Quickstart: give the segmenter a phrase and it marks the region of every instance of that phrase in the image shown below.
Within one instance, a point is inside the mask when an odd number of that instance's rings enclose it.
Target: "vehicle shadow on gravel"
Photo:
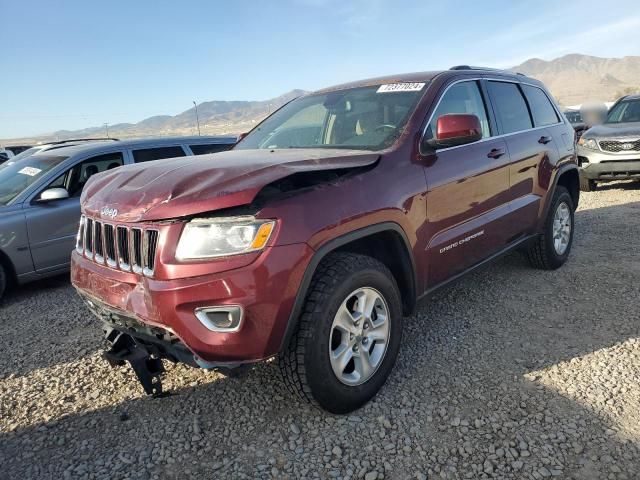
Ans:
[[[618,190],[616,189],[632,191],[636,190],[640,190],[640,181],[616,181],[612,182],[606,182],[598,184],[596,192],[599,191]]]
[[[99,478],[148,478],[155,474],[162,478],[293,478],[317,474],[322,478],[351,475],[357,479],[374,470],[388,478],[415,478],[417,471],[438,478],[515,478],[634,479],[640,470],[640,397],[639,378],[640,324],[636,303],[640,293],[640,201],[577,212],[573,255],[562,269],[552,272],[531,269],[521,254],[515,252],[431,297],[414,316],[406,319],[403,344],[397,365],[381,393],[365,407],[349,416],[330,416],[294,399],[285,391],[274,362],[258,365],[238,379],[181,367],[170,367],[164,384],[175,394],[158,400],[143,396],[129,369],[109,370],[96,353],[67,365],[57,364],[52,376],[68,375],[57,390],[39,389],[29,385],[30,371],[0,384],[2,397],[11,389],[26,388],[21,402],[47,406],[48,414],[34,419],[29,406],[16,401],[0,409],[0,462],[9,478],[59,478],[65,470],[71,479],[93,474]],[[612,255],[614,242],[625,245],[624,255]]]

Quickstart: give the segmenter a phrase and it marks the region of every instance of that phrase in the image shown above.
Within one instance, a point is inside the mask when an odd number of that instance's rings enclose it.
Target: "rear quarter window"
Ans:
[[[197,144],[193,145],[188,145],[194,155],[201,155],[215,153],[228,150],[234,145],[232,144]]]
[[[181,146],[168,146],[166,147],[158,147],[133,150],[134,163],[139,163],[161,159],[186,156],[186,154]]]
[[[494,81],[488,81],[488,87],[499,125],[502,134],[514,133],[532,128],[532,122],[527,105],[518,85],[514,83]]]
[[[523,91],[528,101],[534,121],[536,127],[556,124],[560,121],[555,109],[550,100],[542,89],[528,85],[522,85]]]

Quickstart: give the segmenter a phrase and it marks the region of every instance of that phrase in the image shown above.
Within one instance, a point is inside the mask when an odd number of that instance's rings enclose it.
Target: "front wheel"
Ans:
[[[530,263],[537,268],[549,270],[557,269],[565,263],[571,250],[574,228],[574,208],[573,201],[567,189],[562,186],[558,186],[555,191],[549,211],[545,220],[543,234],[530,245],[527,252]]]
[[[321,262],[312,280],[297,331],[284,351],[280,354],[279,363],[286,383],[290,389],[309,402],[330,412],[339,414],[351,412],[369,401],[384,384],[396,360],[401,341],[402,329],[402,310],[400,296],[394,277],[385,265],[370,257],[351,253],[333,253]]]

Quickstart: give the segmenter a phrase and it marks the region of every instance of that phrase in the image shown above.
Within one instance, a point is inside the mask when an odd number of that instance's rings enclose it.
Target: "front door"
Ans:
[[[44,272],[68,267],[71,253],[74,247],[80,216],[80,195],[85,184],[93,174],[123,165],[123,155],[120,151],[92,157],[78,163],[66,171],[44,189],[51,188],[65,188],[69,194],[69,198],[51,201],[43,203],[36,200],[41,192],[24,208],[30,247],[35,270],[39,272]]]
[[[427,187],[427,225],[429,241],[427,247],[429,262],[427,283],[429,288],[434,287],[502,249],[506,245],[505,220],[509,207],[509,156],[505,139],[493,138],[487,111],[487,103],[477,81],[464,81],[453,85],[445,92],[432,117],[425,133],[427,138],[433,135],[438,116],[453,113],[475,114],[480,120],[483,132],[482,140],[471,144],[437,150],[424,158]]]

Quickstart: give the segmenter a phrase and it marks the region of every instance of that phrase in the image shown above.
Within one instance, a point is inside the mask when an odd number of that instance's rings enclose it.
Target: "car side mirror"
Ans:
[[[479,141],[482,137],[482,127],[479,119],[476,115],[470,114],[446,114],[437,118],[435,137],[427,141],[430,147],[435,149],[444,148],[462,145]]]
[[[48,188],[40,193],[37,199],[38,202],[47,202],[69,198],[69,192],[64,188]]]

